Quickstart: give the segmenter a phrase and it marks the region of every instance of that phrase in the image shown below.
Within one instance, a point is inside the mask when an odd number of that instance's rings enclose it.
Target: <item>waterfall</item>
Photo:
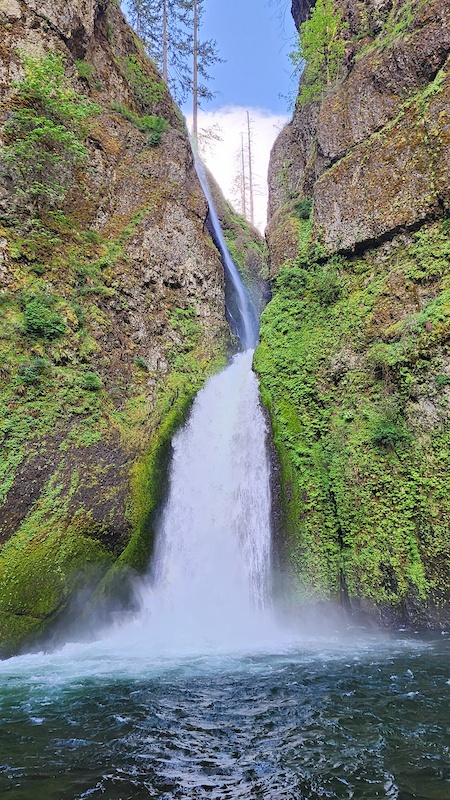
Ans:
[[[258,323],[235,265],[228,252],[210,194],[202,165],[197,163],[198,174],[210,205],[210,214],[228,278],[234,288],[239,319],[233,319],[244,349],[223,372],[211,378],[196,398],[188,421],[173,439],[173,454],[168,497],[161,517],[150,575],[141,592],[141,620],[151,619],[152,632],[175,646],[248,642],[269,618],[271,565],[270,490],[270,473],[266,447],[267,428],[260,404],[258,382],[252,370],[252,358],[258,335]]]
[[[269,469],[265,445],[266,425],[259,403],[258,382],[251,369],[252,354],[250,350],[236,356],[226,370],[210,379],[197,396],[189,420],[173,439],[173,457],[168,498],[162,515],[150,578],[143,592],[143,616],[152,615],[160,632],[164,628],[172,641],[218,643],[235,642],[252,634],[266,612],[269,600],[271,556]]]
[[[252,306],[235,264],[229,253],[213,201],[204,166],[197,156],[195,163],[197,174],[209,206],[210,219],[214,232],[215,238],[221,253],[226,275],[233,287],[236,301],[237,317],[233,315],[230,308],[227,309],[244,350],[255,348],[258,340],[259,326],[258,318]]]

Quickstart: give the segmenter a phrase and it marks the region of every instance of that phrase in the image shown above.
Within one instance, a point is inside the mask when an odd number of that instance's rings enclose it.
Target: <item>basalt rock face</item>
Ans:
[[[450,266],[449,209],[450,1],[337,2],[347,26],[345,52],[337,81],[324,92],[320,102],[297,106],[291,123],[282,131],[273,149],[269,179],[271,215],[267,233],[275,296],[262,316],[261,345],[255,357],[281,463],[285,559],[305,596],[316,601],[339,599],[347,610],[377,617],[383,624],[446,627],[450,618],[450,455],[450,360],[449,293]],[[304,10],[297,4],[297,24],[304,22]]]
[[[2,450],[0,473],[0,651],[8,653],[41,634],[77,596],[77,614],[93,591],[106,593],[132,571],[145,569],[151,546],[151,515],[161,498],[172,433],[207,375],[223,361],[228,337],[224,313],[223,268],[206,226],[208,210],[196,176],[184,123],[152,64],[144,55],[116,2],[85,0],[50,2],[0,0],[0,122],[5,124],[22,102],[17,93],[27,54],[38,60],[51,53],[62,53],[66,85],[96,105],[83,133],[89,157],[82,163],[65,166],[66,197],[39,210],[22,206],[6,166],[0,175],[0,438]],[[150,116],[164,119],[163,132],[153,135],[144,128]]]
[[[314,227],[329,252],[361,248],[405,228],[410,229],[445,212],[448,206],[449,95],[450,7],[448,0],[414,1],[399,0],[395,2],[338,2],[348,26],[348,43],[339,78],[324,94],[322,101],[306,108],[297,106],[293,119],[275,145],[271,180],[271,209],[274,214],[296,193],[314,198]],[[290,178],[284,181],[278,169],[281,157],[289,166]],[[277,237],[279,214],[269,227],[269,236]],[[301,9],[297,21],[304,20]],[[279,262],[275,254],[274,271]]]

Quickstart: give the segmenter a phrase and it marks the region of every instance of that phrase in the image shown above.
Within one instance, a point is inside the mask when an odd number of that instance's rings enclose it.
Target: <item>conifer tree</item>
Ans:
[[[213,40],[201,40],[200,32],[204,10],[204,0],[129,0],[128,5],[130,19],[136,31],[142,40],[149,55],[157,64],[176,101],[182,105],[191,93],[193,98],[193,119],[194,139],[198,133],[198,110],[203,100],[210,100],[213,95],[207,86],[210,79],[209,70],[213,64],[220,60],[217,54],[217,43]]]
[[[192,49],[191,16],[191,3],[184,0],[129,0],[128,4],[130,20],[142,41],[149,56],[155,61],[178,104],[185,102],[192,89],[192,79],[189,61]]]

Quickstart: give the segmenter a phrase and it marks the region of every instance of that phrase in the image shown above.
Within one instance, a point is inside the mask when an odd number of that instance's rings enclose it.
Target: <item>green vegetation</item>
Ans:
[[[54,339],[63,335],[66,327],[60,316],[51,309],[54,302],[54,298],[44,295],[40,297],[31,299],[25,306],[24,311],[24,328],[27,334],[36,338]]]
[[[450,433],[447,398],[442,396],[450,380],[441,368],[450,358],[450,291],[449,274],[450,246],[446,221],[421,228],[408,243],[354,257],[316,258],[321,247],[304,236],[297,261],[285,264],[276,280],[273,299],[262,315],[261,342],[254,357],[263,396],[271,416],[275,443],[280,457],[287,554],[301,594],[315,599],[336,598],[347,592],[351,602],[361,598],[375,604],[397,606],[420,599],[438,606],[447,601],[448,571],[450,555]]]
[[[148,115],[140,116],[121,104],[112,103],[112,108],[118,113],[133,124],[136,128],[142,132],[151,132],[148,142],[152,146],[160,145],[162,133],[170,129],[170,124],[161,116]]]
[[[450,376],[448,375],[437,375],[435,380],[436,386],[438,390],[443,388],[448,385],[450,385]]]
[[[383,50],[399,39],[405,37],[414,24],[414,16],[417,9],[423,2],[415,0],[408,0],[398,8],[394,6],[389,16],[386,21],[382,31],[381,40],[381,46]]]
[[[295,202],[294,207],[294,212],[296,216],[300,219],[305,220],[309,220],[311,217],[313,206],[313,202],[312,198],[304,198]]]
[[[158,80],[145,69],[141,60],[136,55],[130,55],[119,60],[120,66],[133,92],[133,94],[139,106],[145,110],[153,110],[156,104],[161,101],[167,91],[163,82]]]
[[[39,384],[43,377],[49,374],[51,367],[50,362],[46,359],[38,356],[32,359],[31,362],[26,362],[21,364],[18,369],[18,376],[20,377],[20,381],[24,386],[35,384]]]
[[[409,34],[414,28],[415,16],[422,6],[426,5],[429,0],[405,0],[401,3],[386,4],[384,8],[377,8],[375,14],[373,8],[361,9],[361,23],[356,39],[364,39],[368,38],[372,39],[357,51],[356,60],[369,51],[378,50],[382,52],[398,42],[407,40]]]
[[[82,388],[88,391],[99,391],[103,386],[101,378],[97,373],[93,372],[88,372],[83,376],[81,384]]]
[[[320,99],[324,90],[337,78],[344,54],[345,48],[345,36],[348,26],[342,19],[342,9],[336,7],[333,0],[316,0],[310,17],[301,27],[297,47],[290,55],[292,63],[299,73],[304,69],[299,98],[300,104],[305,105]]]
[[[95,71],[95,67],[90,63],[84,60],[77,60],[75,63],[77,69],[78,77],[85,80],[89,82],[92,78]]]
[[[0,153],[1,169],[12,178],[17,204],[28,207],[31,202],[36,212],[61,201],[71,180],[73,167],[87,159],[87,150],[84,142],[86,135],[85,122],[100,110],[89,100],[80,96],[70,87],[64,73],[64,56],[50,52],[38,58],[27,56],[23,57],[25,76],[16,84],[17,104],[3,126],[3,134],[6,142]]]

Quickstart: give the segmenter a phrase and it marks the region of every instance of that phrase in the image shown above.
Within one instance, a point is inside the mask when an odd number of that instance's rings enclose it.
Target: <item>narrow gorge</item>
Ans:
[[[202,162],[164,79],[116,0],[0,0],[0,794],[15,800],[199,800],[318,800],[325,797],[337,800],[443,800],[449,796],[450,498],[450,228],[448,203],[450,127],[450,0],[292,0],[292,12],[301,39],[291,58],[301,74],[292,119],[279,133],[270,157],[267,240],[232,207]],[[203,6],[182,1],[185,13]]]

